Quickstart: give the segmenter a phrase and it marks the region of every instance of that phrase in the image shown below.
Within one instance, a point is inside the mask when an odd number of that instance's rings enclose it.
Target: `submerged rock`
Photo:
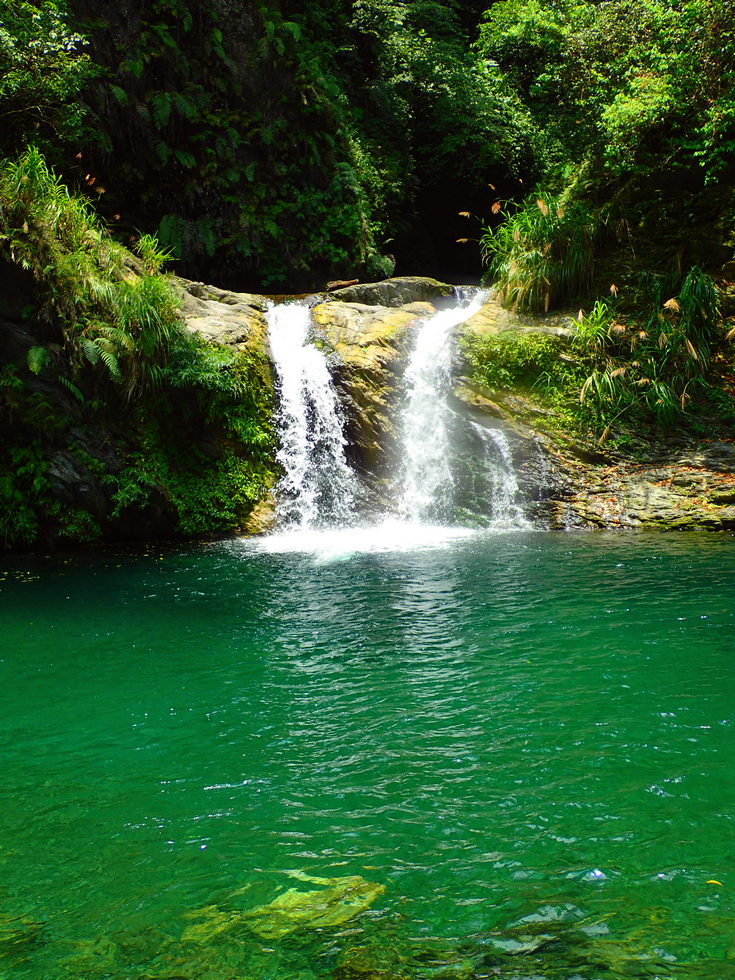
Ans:
[[[45,925],[26,915],[15,916],[0,913],[0,960],[7,958],[24,958],[30,954],[34,947],[46,941]]]
[[[223,909],[213,904],[190,913],[190,918],[199,920],[185,929],[181,939],[188,942],[205,943],[233,928],[244,927],[261,938],[270,941],[279,939],[299,929],[317,929],[338,926],[348,921],[371,906],[375,899],[385,891],[385,886],[370,882],[359,876],[328,878],[311,876],[292,870],[288,875],[301,881],[322,886],[318,889],[306,891],[291,887],[268,904],[244,911]]]
[[[376,898],[385,891],[385,886],[367,881],[358,875],[335,878],[319,878],[296,872],[289,872],[291,876],[305,882],[322,885],[321,889],[303,892],[292,887],[268,904],[245,913],[244,917],[250,929],[262,938],[269,940],[279,939],[299,928],[313,929],[338,926],[370,907]]]
[[[242,919],[242,912],[224,910],[215,905],[211,905],[200,908],[190,913],[186,917],[199,920],[185,929],[182,935],[182,940],[186,942],[203,943],[209,942],[217,936],[240,923]]]

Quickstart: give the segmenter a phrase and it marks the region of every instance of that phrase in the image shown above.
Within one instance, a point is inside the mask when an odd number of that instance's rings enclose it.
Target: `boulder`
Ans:
[[[394,308],[417,302],[432,302],[440,297],[451,297],[455,292],[455,287],[432,278],[422,277],[395,277],[374,283],[364,283],[336,289],[330,292],[330,297],[339,302],[352,303]]]
[[[494,291],[490,290],[487,299],[481,308],[458,328],[458,334],[473,333],[481,336],[501,334],[510,331],[522,333],[541,333],[554,336],[572,337],[577,328],[571,313],[560,313],[538,316],[520,314],[505,308],[499,301]]]
[[[183,303],[182,308],[187,328],[210,342],[229,346],[236,350],[267,350],[267,325],[265,317],[267,298],[255,294],[230,292],[210,285],[180,280]]]
[[[421,321],[435,312],[435,308],[427,302],[414,302],[398,308],[374,306],[353,302],[330,301],[317,305],[312,312],[315,332],[319,341],[327,348],[331,355],[333,375],[347,413],[346,435],[359,464],[376,474],[385,471],[386,459],[395,436],[396,406],[400,381],[415,330]]]

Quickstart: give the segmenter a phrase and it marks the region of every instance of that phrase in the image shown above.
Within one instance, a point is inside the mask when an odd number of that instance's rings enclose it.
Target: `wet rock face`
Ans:
[[[538,429],[522,396],[511,397],[498,404],[460,382],[455,390],[455,399],[463,405],[462,411],[474,417],[484,414],[488,419],[499,420],[511,440],[518,479],[526,501],[526,513],[534,523],[553,529],[594,527],[607,529],[644,528],[667,530],[735,530],[735,443],[716,441],[700,446],[651,450],[651,459],[641,462],[622,459],[578,443],[563,434],[551,433],[543,427],[543,417],[539,416]]]
[[[369,305],[353,302],[326,302],[315,307],[312,312],[316,337],[330,352],[330,367],[347,415],[346,436],[359,466],[377,474],[386,470],[395,438],[396,407],[402,375],[415,332],[422,319],[434,313],[436,308],[425,302],[415,302],[396,308]]]
[[[520,391],[506,391],[491,397],[460,376],[454,394],[463,412],[499,421],[507,433],[515,434],[514,456],[530,519],[548,528],[652,528],[666,530],[735,530],[735,442],[715,441],[696,445],[684,439],[651,446],[642,461],[636,461],[595,446],[579,442],[549,425],[545,408]],[[573,337],[576,327],[569,315],[542,318],[522,317],[502,308],[491,294],[481,310],[459,328],[458,332],[499,337],[508,332],[538,332],[563,337]],[[464,366],[459,360],[456,371],[461,375]]]
[[[140,500],[133,500],[126,506],[118,507],[114,498],[115,480],[123,468],[121,448],[115,441],[112,433],[103,428],[88,427],[84,430],[72,430],[72,441],[69,448],[58,449],[51,454],[46,473],[53,497],[67,507],[89,514],[100,526],[104,536],[133,540],[168,537],[173,533],[178,518],[171,502],[158,487],[149,486]]]
[[[472,333],[480,336],[499,335],[506,332],[543,334],[560,337],[572,337],[577,328],[569,314],[552,314],[541,317],[516,313],[503,307],[491,289],[483,306],[457,329],[458,334]]]
[[[566,503],[568,512],[577,523],[608,528],[656,528],[666,530],[735,530],[735,443],[714,442],[694,450],[686,449],[667,453],[646,463],[621,463],[594,468],[584,467],[571,484]]]

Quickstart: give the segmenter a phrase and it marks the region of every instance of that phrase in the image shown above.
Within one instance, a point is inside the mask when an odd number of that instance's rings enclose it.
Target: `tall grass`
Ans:
[[[72,194],[48,166],[41,152],[31,147],[16,160],[6,161],[0,167],[0,255],[31,273],[36,281],[40,316],[59,325],[69,362],[78,369],[83,362],[101,369],[106,377],[121,385],[129,398],[144,387],[157,384],[171,338],[179,330],[178,302],[169,280],[159,272],[166,257],[149,235],[139,240],[137,256],[112,238],[88,201]],[[40,372],[45,362],[35,348],[30,367]]]
[[[514,310],[536,312],[546,312],[553,306],[575,298],[590,289],[594,262],[595,222],[589,212],[578,203],[567,202],[548,194],[532,195],[503,223],[494,229],[487,228],[480,239],[483,260],[489,265],[489,273],[502,302]]]
[[[666,426],[687,410],[695,398],[707,390],[709,369],[715,348],[724,341],[719,322],[718,295],[713,280],[698,267],[692,267],[682,282],[677,295],[664,300],[660,282],[653,281],[649,286],[648,300],[640,317],[634,322],[622,322],[606,304],[597,303],[591,313],[580,322],[576,345],[588,358],[592,369],[580,392],[580,401],[594,407],[605,439],[616,421],[623,415],[649,416],[659,425]]]

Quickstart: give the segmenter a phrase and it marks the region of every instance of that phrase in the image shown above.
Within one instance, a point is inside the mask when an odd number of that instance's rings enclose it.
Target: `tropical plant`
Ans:
[[[606,304],[597,303],[589,317],[583,317],[579,325],[577,344],[589,357],[591,370],[580,391],[580,401],[594,406],[603,440],[609,435],[612,425],[624,415],[650,416],[660,425],[666,425],[689,409],[694,400],[708,389],[708,374],[714,348],[724,340],[718,321],[718,301],[716,288],[711,278],[696,267],[691,267],[684,279],[677,295],[661,302],[660,283],[653,281],[651,291],[652,301],[640,317],[625,324]]]
[[[545,193],[529,196],[503,223],[494,228],[487,228],[481,238],[482,255],[501,301],[515,310],[545,312],[553,305],[572,299],[588,291],[591,285],[594,262],[595,219],[581,204]]]
[[[48,166],[42,154],[33,147],[13,161],[6,161],[0,168],[0,250],[6,259],[32,274],[36,283],[40,316],[57,325],[70,364],[77,370],[83,363],[104,368],[108,377],[122,385],[127,397],[160,381],[160,366],[165,362],[168,344],[179,328],[178,301],[169,280],[158,271],[165,256],[148,235],[139,243],[139,257],[112,239],[88,201],[72,194]],[[29,367],[37,374],[51,359],[33,347],[29,353]]]
[[[62,0],[46,0],[42,3],[33,3],[26,0],[1,0],[0,5],[0,153],[15,154],[29,140],[50,145],[61,140],[68,140],[81,134],[85,117],[85,108],[77,97],[84,85],[98,71],[84,50],[87,40],[70,27],[67,9]]]

